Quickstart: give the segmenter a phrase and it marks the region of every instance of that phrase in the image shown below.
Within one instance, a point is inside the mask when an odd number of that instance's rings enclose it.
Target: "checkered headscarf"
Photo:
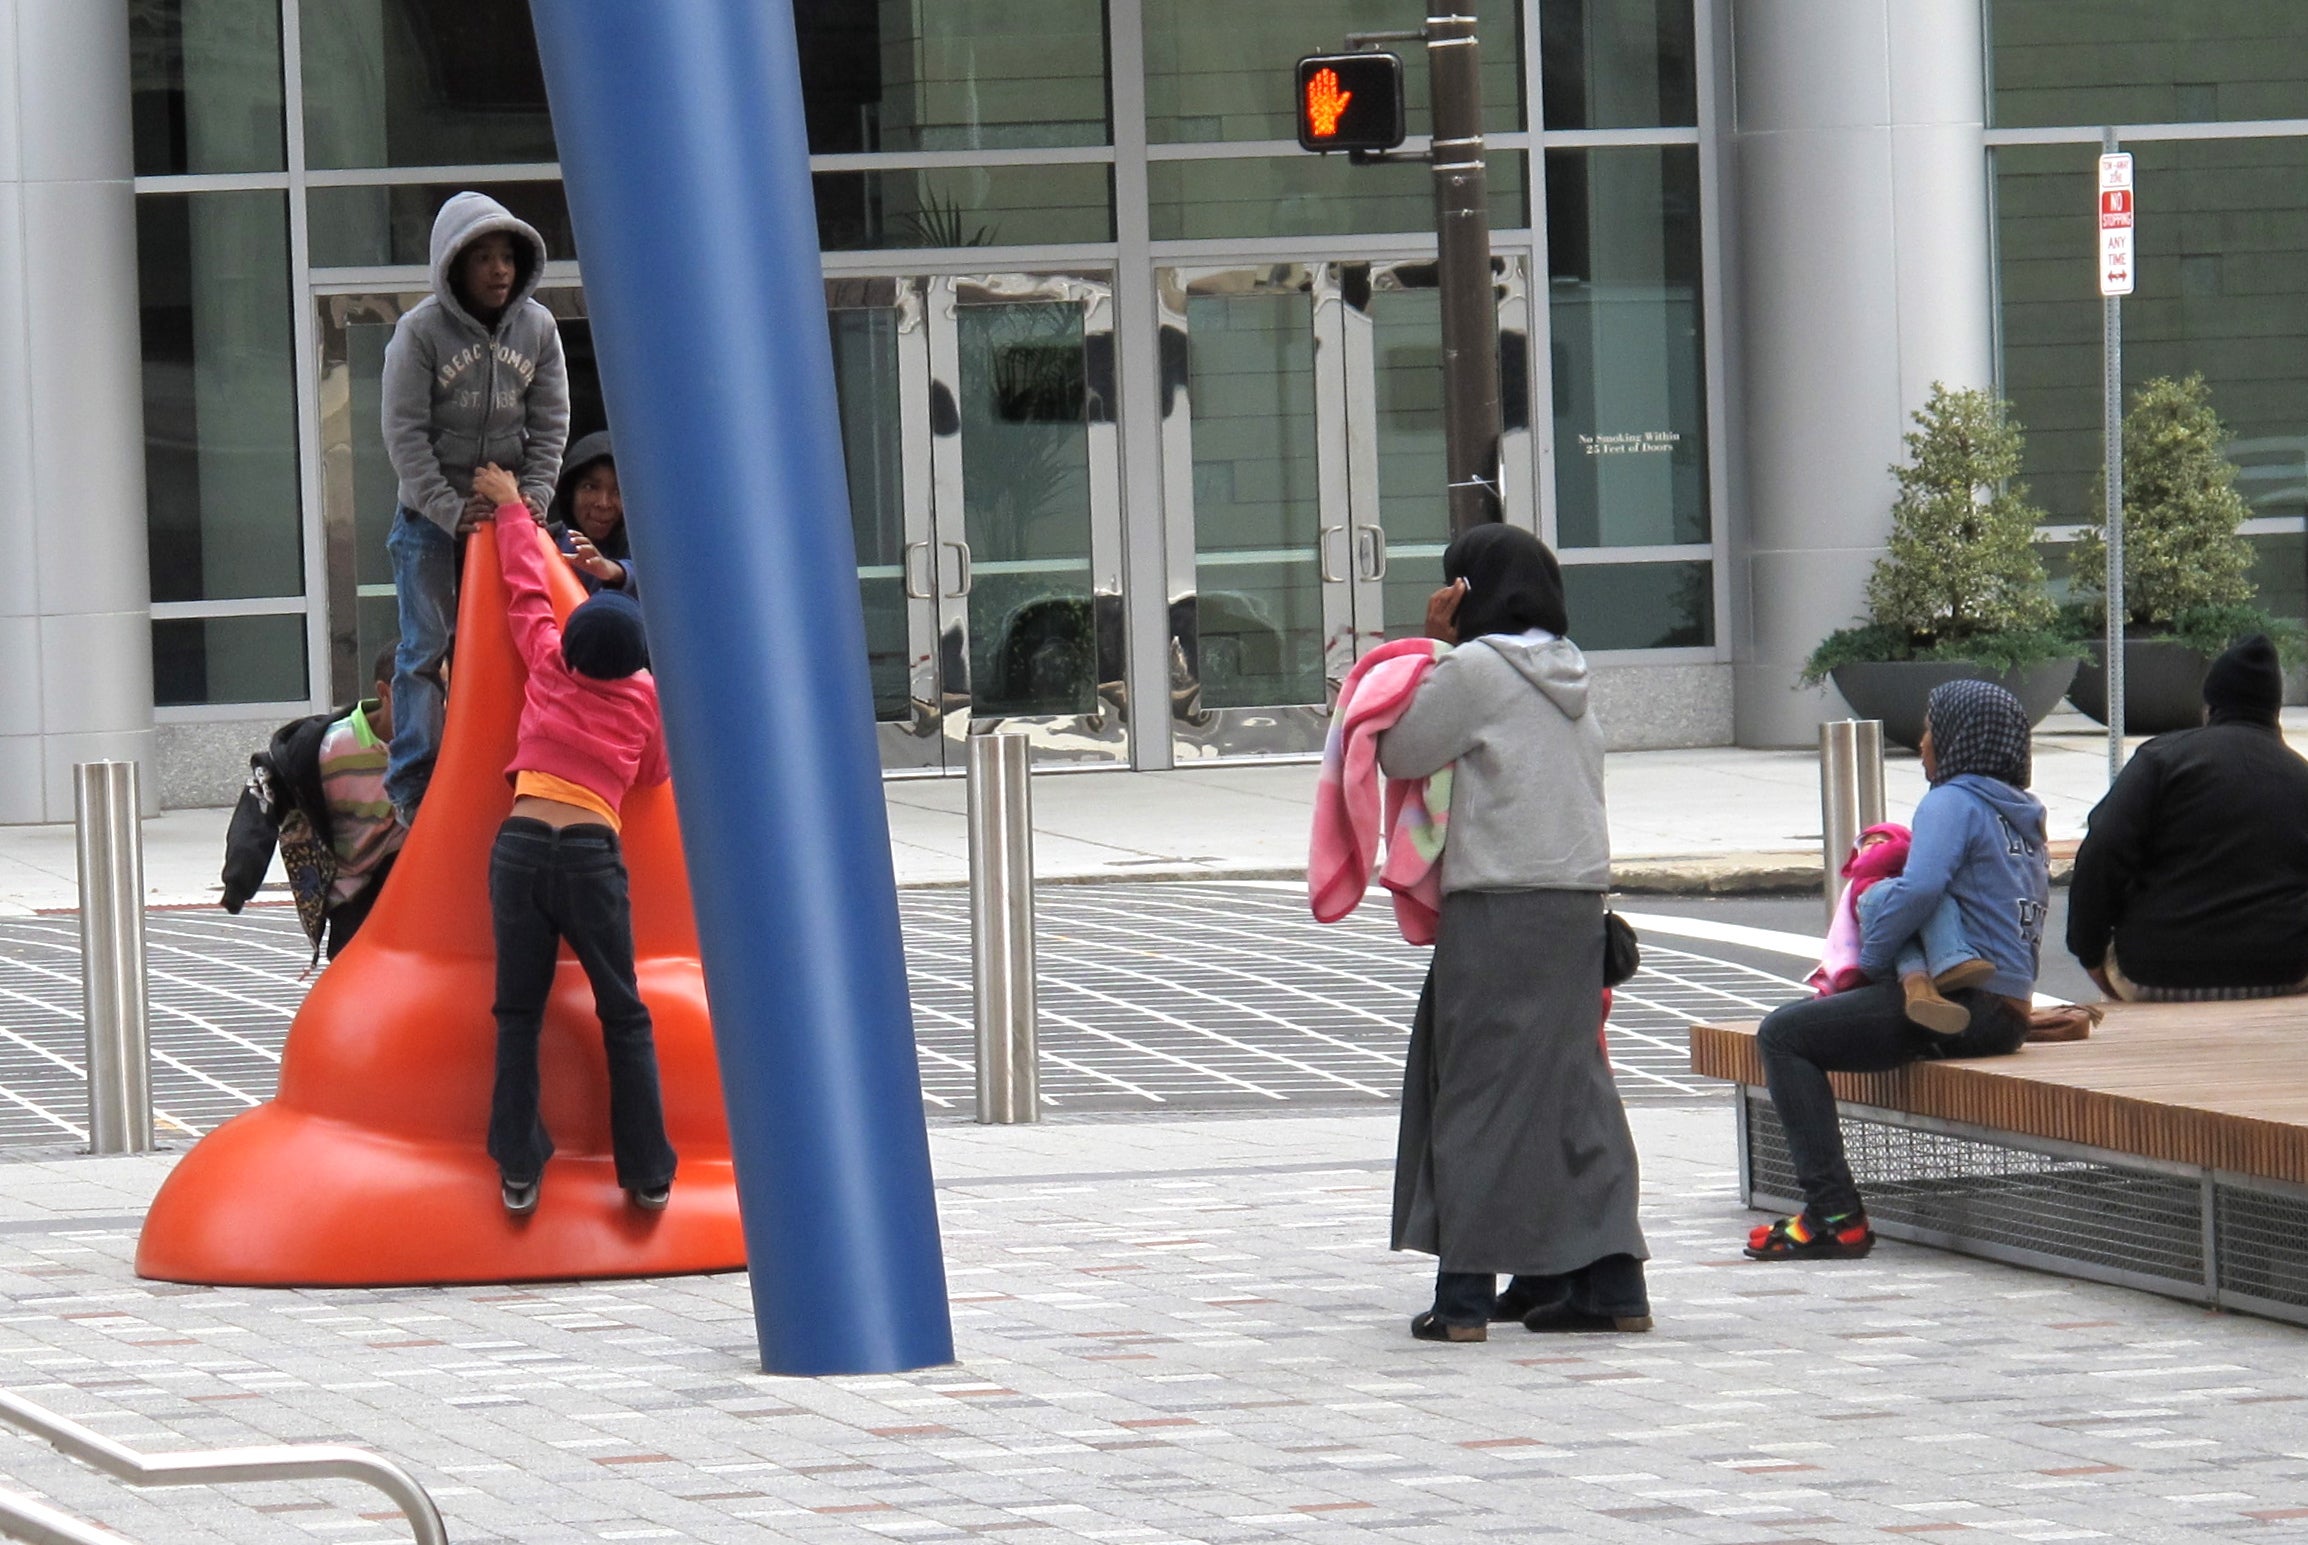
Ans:
[[[1980,680],[1960,680],[1944,683],[1932,691],[1927,701],[1926,720],[1933,738],[1936,763],[1935,784],[1968,773],[1999,779],[2018,788],[2027,788],[2031,778],[2031,723],[2015,695],[1996,683]]]

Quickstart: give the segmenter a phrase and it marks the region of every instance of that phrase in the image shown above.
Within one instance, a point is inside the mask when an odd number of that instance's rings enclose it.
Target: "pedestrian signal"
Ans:
[[[1400,145],[1405,137],[1402,59],[1389,53],[1360,52],[1302,58],[1296,68],[1298,143],[1308,151],[1385,151]]]

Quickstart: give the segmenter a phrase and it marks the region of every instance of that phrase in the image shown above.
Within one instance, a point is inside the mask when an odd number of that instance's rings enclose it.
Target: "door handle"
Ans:
[[[901,552],[902,579],[904,594],[909,600],[927,600],[934,599],[932,589],[916,586],[914,560],[917,552],[926,554],[932,545],[927,541],[906,543]]]
[[[1374,524],[1359,527],[1357,538],[1357,559],[1361,578],[1368,581],[1382,581],[1387,575],[1387,545],[1383,528]]]
[[[1345,582],[1345,576],[1333,572],[1330,564],[1331,540],[1333,536],[1345,533],[1347,529],[1344,525],[1322,526],[1318,532],[1318,567],[1320,578],[1323,583],[1333,584]]]
[[[974,584],[971,549],[966,542],[948,541],[940,545],[955,552],[957,563],[956,589],[949,593],[952,598],[967,597],[970,593]]]

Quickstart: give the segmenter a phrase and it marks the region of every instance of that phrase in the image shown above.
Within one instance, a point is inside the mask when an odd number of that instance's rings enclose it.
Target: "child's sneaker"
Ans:
[[[1863,1212],[1822,1221],[1807,1211],[1753,1229],[1743,1253],[1752,1260],[1767,1261],[1806,1259],[1855,1259],[1868,1255],[1876,1240]]]
[[[1954,1037],[1969,1028],[1970,1014],[1968,1009],[1941,996],[1931,977],[1919,971],[1901,978],[1905,1005],[1905,1017],[1910,1021],[1938,1035]]]

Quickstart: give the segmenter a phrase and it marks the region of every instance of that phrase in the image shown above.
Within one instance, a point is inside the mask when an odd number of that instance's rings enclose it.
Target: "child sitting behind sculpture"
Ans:
[[[1898,951],[1897,968],[1908,1020],[1940,1035],[1962,1033],[1969,1021],[1969,1011],[1942,996],[1942,992],[1977,986],[1995,972],[1992,963],[1976,954],[1964,933],[1959,909],[1952,897],[1943,898],[1919,932]],[[1849,881],[1838,902],[1820,964],[1806,981],[1820,997],[1864,986],[1869,980],[1858,964],[1862,937],[1881,896],[1875,894],[1877,882],[1903,873],[1913,837],[1908,828],[1895,822],[1868,827],[1858,838],[1840,873]]]

